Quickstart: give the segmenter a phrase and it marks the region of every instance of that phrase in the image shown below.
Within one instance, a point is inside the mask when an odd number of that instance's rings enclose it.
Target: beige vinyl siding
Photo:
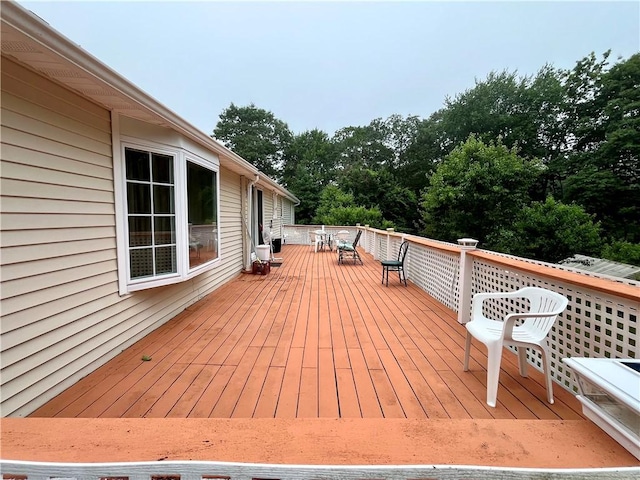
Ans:
[[[220,203],[221,261],[214,269],[179,284],[151,289],[124,296],[118,294],[118,279],[110,114],[107,110],[4,58],[2,62],[1,238],[2,303],[0,359],[2,395],[1,416],[24,416],[208,293],[239,273],[242,268],[241,180],[239,175],[220,168]]]
[[[271,224],[275,230],[275,222],[273,218],[273,192],[267,189],[263,189],[263,220],[265,228],[268,228]]]
[[[274,239],[282,237],[282,229],[281,227],[282,223],[282,219],[280,213],[280,206],[282,201],[282,197],[274,193],[272,197],[274,201],[272,207],[272,214],[271,218],[272,224],[272,236]]]
[[[290,225],[294,224],[294,208],[293,203],[289,200],[283,197],[282,202],[282,225]]]
[[[95,302],[116,292],[115,231],[109,112],[26,69],[3,58],[2,63],[1,171],[2,267],[1,371],[2,375],[2,415],[23,414],[54,384],[62,382],[75,371],[66,367],[78,357],[78,344],[72,340],[81,327],[73,322],[82,317],[75,312],[98,312]],[[64,333],[64,327],[70,325],[74,334]],[[51,375],[55,370],[62,370],[61,375]]]

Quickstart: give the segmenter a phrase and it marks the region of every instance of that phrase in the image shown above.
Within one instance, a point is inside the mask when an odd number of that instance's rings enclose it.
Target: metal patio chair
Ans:
[[[338,250],[338,263],[341,264],[349,257],[353,259],[354,264],[359,261],[361,265],[363,262],[359,255],[357,249],[357,245],[361,236],[362,232],[361,230],[358,230],[354,242],[351,244],[346,243],[338,244],[337,248]]]
[[[404,270],[404,266],[405,260],[408,250],[409,243],[407,241],[403,241],[400,246],[396,260],[385,260],[381,262],[383,268],[382,273],[382,283],[385,283],[385,273],[386,275],[386,286],[388,286],[388,281],[389,271],[397,271],[399,276],[400,283],[404,282],[405,286],[407,286],[406,276],[406,272]]]

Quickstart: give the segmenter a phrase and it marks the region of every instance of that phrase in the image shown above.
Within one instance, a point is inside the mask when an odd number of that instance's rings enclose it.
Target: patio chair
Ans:
[[[403,241],[400,246],[398,251],[397,260],[385,260],[381,262],[383,268],[382,273],[382,283],[385,284],[385,273],[386,275],[386,286],[388,286],[388,281],[389,271],[397,271],[399,276],[400,283],[404,282],[405,286],[407,286],[406,276],[406,272],[404,270],[404,264],[408,249],[409,245],[407,241]]]
[[[363,262],[359,255],[357,249],[357,245],[361,236],[362,232],[361,230],[358,230],[354,242],[351,244],[347,243],[339,244],[337,248],[338,248],[338,263],[341,264],[345,261],[346,258],[350,257],[354,260],[354,265],[358,260],[362,265]]]
[[[492,407],[496,406],[502,350],[504,346],[516,346],[518,355],[520,376],[527,377],[527,363],[526,354],[527,348],[534,348],[541,351],[544,374],[546,379],[547,398],[550,404],[554,404],[551,376],[549,362],[550,358],[547,340],[547,335],[559,314],[566,308],[568,301],[565,296],[552,291],[536,287],[527,287],[511,292],[479,293],[474,296],[472,302],[471,320],[465,325],[467,330],[464,358],[464,371],[469,371],[469,359],[472,337],[486,345],[488,351],[487,370],[487,404]],[[483,305],[487,299],[506,300],[507,305],[524,311],[507,314],[501,322],[485,317]],[[505,305],[501,304],[495,307],[497,311],[504,311]]]
[[[349,231],[347,230],[340,230],[336,235],[336,245],[339,246],[342,244],[344,244],[348,243]]]
[[[308,233],[310,241],[310,243],[314,248],[314,252],[318,253],[317,252],[319,248],[322,248],[322,236],[315,231],[309,231]]]

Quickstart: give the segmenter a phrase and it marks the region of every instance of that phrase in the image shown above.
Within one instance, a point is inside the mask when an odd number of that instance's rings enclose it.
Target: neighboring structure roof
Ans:
[[[96,58],[55,30],[37,16],[12,1],[2,1],[0,30],[2,55],[10,57],[58,83],[86,97],[103,106],[108,110],[129,117],[175,130],[219,155],[221,164],[230,170],[253,179],[256,175],[260,175],[260,182],[265,184],[293,202],[299,203],[298,199],[290,192],[273,180],[269,178],[244,159],[204,133],[150,96]]]
[[[640,279],[640,266],[636,266],[588,256],[577,254],[572,257],[566,259],[560,262],[562,265],[586,271],[615,277],[633,279]]]

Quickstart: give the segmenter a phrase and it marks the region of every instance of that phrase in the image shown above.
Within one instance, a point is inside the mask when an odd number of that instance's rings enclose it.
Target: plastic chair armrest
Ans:
[[[558,314],[555,312],[545,312],[541,313],[531,312],[526,312],[524,313],[515,313],[509,314],[505,317],[504,321],[503,330],[503,339],[509,340],[513,341],[513,329],[517,320],[522,319],[531,318],[552,317]]]
[[[489,299],[512,298],[521,296],[515,291],[513,292],[488,292],[478,293],[473,296],[472,301],[472,305],[471,318],[482,316],[482,307],[485,300]]]

